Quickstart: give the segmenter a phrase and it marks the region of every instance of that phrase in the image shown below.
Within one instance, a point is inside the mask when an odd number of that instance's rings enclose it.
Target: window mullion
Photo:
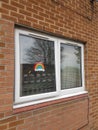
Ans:
[[[85,81],[84,74],[85,74],[84,69],[84,46],[82,46],[81,49],[82,50],[81,53],[81,62],[82,66],[81,64],[82,68],[81,66],[82,72],[82,86],[85,91],[85,87],[84,89],[85,85]]]
[[[59,40],[56,40],[55,47],[55,59],[56,73],[56,81],[57,91],[59,95],[61,87],[59,86],[61,86],[60,83],[61,85],[60,80],[60,47]]]

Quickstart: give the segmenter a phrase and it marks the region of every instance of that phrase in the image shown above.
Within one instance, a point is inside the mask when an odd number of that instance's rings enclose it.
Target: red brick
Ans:
[[[24,15],[31,16],[32,14],[33,13],[29,11],[29,12],[22,9],[21,10],[20,8],[19,13]]]
[[[23,113],[18,116],[18,119],[21,119],[31,117],[33,114],[33,112],[25,112],[27,113]]]
[[[33,5],[33,9],[38,10],[41,12],[45,11],[44,10],[41,6],[35,5]],[[44,15],[45,15],[45,14],[44,13]]]
[[[27,6],[26,9],[27,11],[32,12],[36,14],[38,14],[38,10],[31,8]]]
[[[11,106],[9,105],[2,105],[4,106],[0,106],[0,112],[6,111],[4,112],[12,110]]]
[[[20,125],[24,123],[24,120],[20,120],[16,121],[9,123],[9,127],[12,127]]]
[[[34,4],[34,5],[38,5],[39,3],[35,0],[27,0],[30,2]]]
[[[15,128],[7,129],[10,130],[16,130],[16,126]]]
[[[9,10],[2,8],[0,8],[0,12],[4,14],[9,14]]]
[[[43,25],[38,25],[40,24],[33,23],[33,27],[37,29],[43,29]]]
[[[40,20],[44,20],[44,17],[41,16],[36,14],[33,14],[33,17]]]
[[[16,119],[16,117],[14,116],[9,118],[8,118],[0,121],[0,124],[3,124],[15,121]]]
[[[4,70],[5,68],[5,66],[0,66],[0,70]]]
[[[1,0],[1,2],[9,3],[9,0]]]
[[[0,119],[4,117],[4,113],[0,113]]]
[[[11,5],[15,7],[15,8],[18,7],[16,8],[20,8],[24,9],[25,7],[26,6],[20,3],[17,3],[17,1],[11,1]]]
[[[19,19],[18,22],[23,25],[31,26],[31,22],[27,21],[28,20]]]
[[[5,43],[1,42],[0,43],[0,47],[5,47]]]
[[[0,130],[4,130],[7,129],[7,125],[0,125]]]
[[[5,117],[9,117],[13,115],[13,111],[11,109],[10,111],[6,111],[5,113]]]
[[[19,4],[20,3],[29,7],[32,7],[32,3],[28,1],[23,0],[19,0]]]
[[[9,13],[12,14],[10,15],[15,17],[24,19],[24,15],[18,14],[20,13],[13,12]]]
[[[43,22],[44,21],[39,21],[39,24],[44,26],[45,28],[45,26],[48,27],[49,27],[49,23]]]
[[[17,11],[17,8],[11,5],[10,5],[3,3],[2,2],[2,7],[9,10]]]
[[[38,20],[33,18],[34,17],[28,17],[27,15],[26,20],[28,21],[32,21],[34,23],[38,23]]]
[[[9,16],[4,14],[3,13],[1,17],[7,20],[11,20],[16,22],[17,20],[18,19],[13,16]]]
[[[2,31],[0,31],[0,36],[4,36],[5,33]]]
[[[1,59],[4,58],[4,54],[0,54],[0,57]]]

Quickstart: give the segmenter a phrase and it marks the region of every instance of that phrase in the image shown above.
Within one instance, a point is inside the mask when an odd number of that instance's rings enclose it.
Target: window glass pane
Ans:
[[[77,46],[75,46],[67,44],[61,43],[61,89],[68,89],[72,88],[81,87],[82,85],[82,79],[80,78],[82,78],[81,74],[82,76],[81,71],[81,47]]]
[[[20,48],[20,96],[34,95],[37,94],[51,92],[56,91],[56,87],[55,72],[55,63],[54,46],[54,42],[52,41],[45,40],[31,37],[23,35],[21,35],[19,36]]]

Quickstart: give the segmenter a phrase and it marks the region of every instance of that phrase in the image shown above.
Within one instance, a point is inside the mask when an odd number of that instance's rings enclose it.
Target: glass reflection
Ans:
[[[55,64],[54,47],[54,43],[55,42],[51,41],[40,39],[35,38],[26,36],[24,35],[20,35],[20,70],[21,83],[20,84],[20,96],[24,96],[37,94],[51,92],[56,91],[55,70]]]
[[[77,46],[73,46],[68,44],[61,43],[61,88],[64,89],[68,89],[77,87],[81,87],[82,86],[81,77],[81,48]]]

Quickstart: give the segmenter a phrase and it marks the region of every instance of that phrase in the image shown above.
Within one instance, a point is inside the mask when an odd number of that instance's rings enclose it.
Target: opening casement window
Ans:
[[[15,31],[15,48],[16,52],[15,57],[15,105],[20,104],[25,104],[29,102],[31,104],[35,104],[47,101],[58,99],[64,97],[71,96],[75,94],[80,94],[84,92],[84,58],[83,53],[84,55],[83,48],[83,44],[62,39],[35,32],[31,32],[17,29]]]

